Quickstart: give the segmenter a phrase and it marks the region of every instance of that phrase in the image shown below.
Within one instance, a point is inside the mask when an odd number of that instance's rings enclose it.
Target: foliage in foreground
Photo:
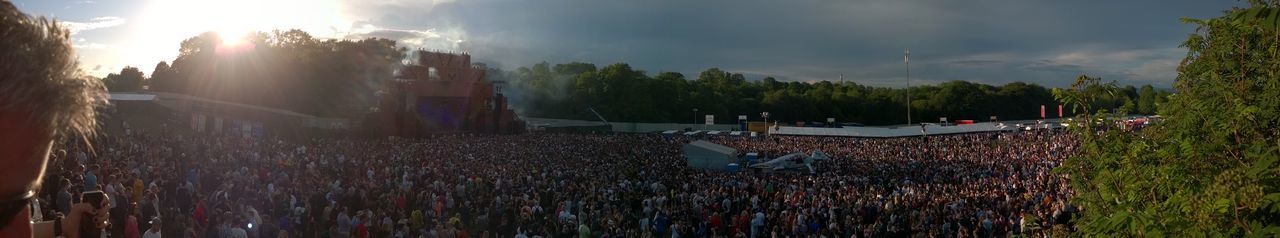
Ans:
[[[1184,20],[1200,27],[1182,46],[1190,50],[1181,65],[1175,87],[1178,93],[1158,109],[1166,119],[1158,125],[1134,132],[1121,129],[1108,122],[1108,112],[1077,116],[1072,128],[1080,135],[1080,150],[1056,171],[1069,175],[1076,196],[1073,202],[1082,207],[1083,215],[1078,222],[1082,236],[1189,236],[1280,237],[1280,141],[1280,35],[1275,20],[1257,12],[1273,13],[1278,11],[1276,1],[1251,1],[1252,8],[1230,10],[1227,16],[1204,20]],[[1099,79],[1081,76],[1071,90],[1058,91],[1054,95],[1066,104],[1087,105],[1100,95],[1082,90],[1089,87],[1115,88],[1101,83]]]

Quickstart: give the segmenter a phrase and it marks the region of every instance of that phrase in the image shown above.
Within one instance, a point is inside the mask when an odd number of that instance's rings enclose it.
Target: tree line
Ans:
[[[838,122],[850,122],[872,125],[906,124],[907,96],[910,91],[913,122],[936,122],[943,116],[952,121],[962,119],[985,121],[994,115],[999,120],[1040,119],[1040,106],[1045,104],[1047,118],[1057,117],[1057,103],[1050,88],[1022,82],[994,85],[957,81],[906,88],[874,87],[851,82],[784,82],[769,76],[759,80],[748,80],[744,75],[711,68],[691,78],[676,72],[661,72],[651,76],[624,63],[612,64],[599,69],[595,64],[576,62],[552,65],[544,62],[510,71],[492,68],[487,71],[488,78],[504,85],[503,91],[522,114],[529,117],[538,117],[598,120],[591,108],[610,121],[676,123],[702,123],[705,115],[715,115],[716,123],[735,123],[738,115],[746,115],[754,121],[760,120],[762,111],[770,114],[769,120],[785,123],[804,122],[826,122],[826,118],[833,118]],[[1142,114],[1155,114],[1157,105],[1164,103],[1171,92],[1145,85],[1141,87],[1127,86],[1115,93],[1103,96],[1093,108],[1127,111]],[[1074,115],[1070,107],[1064,107],[1064,116]]]
[[[170,62],[158,62],[148,80],[114,80],[123,76],[110,75],[105,79],[108,87],[123,90],[142,88],[134,83],[144,83],[153,91],[179,93],[221,100],[282,109],[328,117],[357,117],[376,105],[376,93],[386,81],[391,80],[407,50],[396,46],[395,41],[379,38],[355,40],[318,39],[301,30],[257,32],[248,35],[236,45],[226,45],[216,33],[206,33],[184,40],[181,44],[178,57]],[[122,71],[130,72],[137,70],[129,66]],[[131,76],[135,74],[123,72],[119,75]]]
[[[937,122],[941,116],[953,120],[967,119],[984,121],[995,115],[1000,120],[1019,120],[1040,118],[1040,105],[1046,105],[1048,118],[1056,117],[1056,103],[1050,88],[1022,82],[994,85],[958,81],[904,88],[875,87],[851,82],[788,82],[769,77],[750,81],[742,74],[711,68],[691,77],[675,72],[659,72],[652,75],[622,62],[598,68],[595,64],[574,62],[553,65],[543,62],[531,66],[508,70],[486,67],[488,80],[498,83],[514,108],[523,116],[591,120],[598,120],[592,109],[611,122],[702,123],[705,115],[714,115],[717,123],[736,123],[737,115],[747,115],[752,121],[760,121],[762,112],[769,112],[770,120],[784,123],[837,121],[875,125],[906,124],[907,96],[910,91],[913,122]],[[226,46],[216,33],[205,33],[182,41],[176,60],[158,63],[148,79],[135,67],[127,67],[102,79],[112,91],[138,91],[145,85],[152,91],[180,93],[234,102],[284,109],[321,116],[355,118],[376,106],[376,94],[415,51],[397,47],[395,41],[378,38],[355,40],[318,39],[300,30],[249,33],[237,46]],[[1127,86],[1115,94],[1105,95],[1093,108],[1117,110],[1123,108],[1142,114],[1153,114],[1171,93],[1146,85],[1139,88]],[[1075,115],[1070,110],[1064,116]]]

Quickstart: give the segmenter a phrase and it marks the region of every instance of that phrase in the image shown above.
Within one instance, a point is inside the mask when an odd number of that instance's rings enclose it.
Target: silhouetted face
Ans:
[[[5,224],[0,224],[0,237],[31,237],[30,217],[27,204],[22,201],[12,201],[8,199],[19,197],[37,187],[43,174],[52,140],[43,126],[29,121],[28,111],[19,107],[18,109],[0,109],[0,135],[0,199],[4,199],[0,207],[9,207],[14,204],[24,204],[23,208],[19,210],[5,211],[9,209],[0,210],[0,221],[10,221]]]

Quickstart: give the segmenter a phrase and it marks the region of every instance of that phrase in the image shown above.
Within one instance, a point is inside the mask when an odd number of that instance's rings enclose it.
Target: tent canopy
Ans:
[[[714,152],[718,154],[733,156],[737,154],[737,150],[733,148],[713,143],[703,140],[699,140],[689,143],[690,146],[705,150]]]
[[[155,100],[156,96],[151,94],[131,93],[109,93],[109,101],[150,101]]]
[[[738,162],[737,153],[736,149],[700,140],[684,145],[684,153],[687,166],[691,168],[714,170],[731,170],[729,164]]]

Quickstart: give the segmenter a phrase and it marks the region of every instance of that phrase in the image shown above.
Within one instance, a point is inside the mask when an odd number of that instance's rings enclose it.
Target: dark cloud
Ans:
[[[833,80],[845,73],[846,80],[873,85],[896,85],[906,79],[901,52],[908,47],[912,52],[912,79],[924,82],[967,80],[998,84],[1019,80],[1063,87],[1064,81],[1082,73],[1113,76],[1135,82],[1169,84],[1173,68],[1167,61],[1183,57],[1176,47],[1195,27],[1179,23],[1178,17],[1208,18],[1241,3],[1226,1],[992,1],[778,1],[756,0],[730,1],[603,1],[569,0],[537,1],[493,0],[352,2],[349,10],[370,24],[389,29],[435,30],[436,38],[402,32],[374,32],[400,39],[415,39],[429,47],[440,47],[471,52],[477,60],[511,68],[543,61],[554,62],[582,61],[600,64],[626,62],[647,72],[674,71],[692,75],[712,66],[753,75],[800,81]],[[1112,52],[1129,52],[1133,55],[1119,55]]]
[[[1033,61],[1020,67],[1020,69],[1034,71],[1058,72],[1071,73],[1085,73],[1084,67],[1080,65],[1070,64],[1065,64],[1055,63],[1048,60],[1036,60],[1038,61]]]
[[[949,63],[954,65],[961,66],[988,66],[1001,64],[1006,62],[999,60],[979,60],[969,59],[967,60],[958,60],[950,61]]]

